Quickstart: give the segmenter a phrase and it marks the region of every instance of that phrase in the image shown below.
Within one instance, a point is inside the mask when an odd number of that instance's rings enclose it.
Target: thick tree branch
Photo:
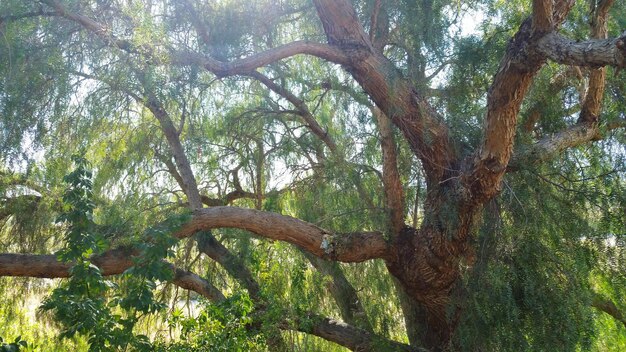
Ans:
[[[597,68],[591,68],[589,76],[589,87],[585,95],[580,115],[578,121],[581,123],[594,123],[598,121],[605,85],[606,67],[601,67]],[[592,37],[596,39],[606,39],[608,35],[607,21],[608,11],[615,0],[603,0],[598,5],[591,21],[591,27]]]
[[[517,116],[522,102],[529,88],[533,78],[545,61],[544,57],[540,55],[529,55],[529,47],[532,43],[531,38],[532,34],[531,21],[527,19],[522,25],[507,47],[507,51],[500,63],[500,67],[488,92],[487,105],[487,115],[485,119],[484,134],[481,145],[474,158],[471,172],[464,175],[463,182],[470,191],[472,202],[483,203],[499,192],[500,182],[508,163],[512,150],[516,127]]]
[[[4,253],[0,255],[0,276],[51,278],[65,278],[70,276],[69,271],[72,265],[67,263],[59,262],[55,255],[17,254],[10,254]],[[134,265],[132,258],[137,253],[131,249],[125,248],[107,251],[105,254],[93,257],[91,261],[94,265],[98,266],[104,276],[108,276],[120,274]],[[220,300],[224,299],[223,294],[214,286],[194,273],[183,270],[170,265],[171,269],[174,270],[174,276],[173,283],[182,288],[193,291],[212,300]]]
[[[314,2],[330,45],[342,51],[350,60],[341,65],[353,76],[381,110],[389,117],[405,136],[413,151],[423,163],[429,182],[436,185],[442,178],[456,157],[452,143],[448,138],[448,129],[434,110],[426,100],[397,69],[387,58],[375,51],[350,2],[346,0],[315,0]]]
[[[554,0],[533,0],[533,7],[532,22],[533,32],[547,32],[551,30],[553,25],[553,4]]]
[[[312,224],[284,215],[256,210],[232,207],[214,207],[197,210],[194,214],[192,220],[174,235],[180,238],[189,236],[197,232],[217,228],[236,228],[246,230],[266,238],[288,242],[297,246],[319,257],[346,262],[359,262],[377,258],[384,258],[389,255],[389,247],[381,233],[377,232],[368,232],[337,234],[332,234]]]
[[[422,348],[406,345],[349,325],[343,322],[332,319],[319,316],[310,313],[305,319],[299,318],[293,320],[282,324],[281,328],[286,330],[289,329],[309,333],[333,342],[350,349],[350,350],[366,352],[371,351],[396,351],[429,352]]]
[[[537,42],[537,49],[539,53],[558,63],[577,66],[594,67],[611,66],[619,68],[626,68],[626,32],[622,33],[619,38],[607,39],[593,39],[581,42],[577,42],[561,35],[555,32],[551,32]]]
[[[484,134],[481,144],[473,159],[469,163],[471,171],[462,175],[462,182],[468,191],[469,203],[482,204],[496,195],[499,191],[502,178],[507,168],[512,152],[513,143],[516,130],[516,123],[521,104],[528,91],[533,78],[546,61],[546,55],[534,49],[538,40],[546,37],[543,33],[533,31],[533,18],[529,18],[523,22],[518,31],[508,44],[506,53],[500,63],[500,67],[494,78],[487,97],[487,115],[485,119]],[[554,28],[558,28],[573,5],[573,1],[567,0],[557,2],[552,19]]]
[[[599,67],[590,69],[589,80],[589,87],[585,95],[577,124],[557,134],[544,138],[529,148],[516,152],[508,166],[506,171],[514,171],[524,166],[528,167],[549,159],[566,149],[577,146],[590,141],[603,138],[598,124],[605,84],[606,67]],[[592,37],[599,39],[607,38],[607,23],[608,11],[613,4],[614,0],[602,0],[595,10],[591,24]],[[607,131],[626,126],[626,121],[622,120],[607,124],[602,130]]]

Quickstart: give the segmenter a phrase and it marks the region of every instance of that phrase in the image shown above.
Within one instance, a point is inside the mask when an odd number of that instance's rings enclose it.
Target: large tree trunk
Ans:
[[[395,254],[387,262],[388,271],[398,280],[408,297],[414,301],[404,303],[410,308],[409,313],[414,315],[421,321],[420,325],[410,326],[406,329],[414,329],[408,334],[419,338],[419,343],[434,351],[443,350],[448,346],[458,320],[457,309],[451,299],[452,293],[463,273],[462,268],[470,267],[474,259],[473,245],[471,241],[480,211],[479,207],[460,208],[453,199],[447,199],[441,194],[430,196],[427,205],[429,210],[421,227],[417,230],[406,226],[396,239],[394,246]]]

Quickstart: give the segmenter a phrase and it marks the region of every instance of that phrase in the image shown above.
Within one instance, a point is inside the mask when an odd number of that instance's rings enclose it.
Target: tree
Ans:
[[[352,349],[445,350],[588,348],[598,332],[592,328],[597,309],[624,323],[619,292],[623,292],[624,180],[624,89],[619,70],[626,65],[626,36],[620,6],[610,0],[592,1],[592,7],[569,0],[498,4],[475,2],[451,5],[434,1],[361,1],[335,0],[246,2],[138,1],[42,1],[30,3],[7,1],[1,6],[2,62],[3,160],[19,165],[3,172],[5,232],[58,239],[50,214],[59,214],[60,177],[67,168],[70,152],[83,147],[94,164],[95,223],[90,231],[103,234],[109,249],[88,258],[104,276],[117,275],[134,266],[146,252],[125,245],[133,235],[188,207],[192,216],[171,234],[179,240],[196,239],[176,246],[178,254],[158,270],[172,270],[171,282],[217,302],[228,294],[192,263],[193,250],[220,265],[219,271],[246,291],[259,313],[292,300],[278,295],[257,261],[272,259],[260,254],[271,245],[258,239],[276,240],[289,275],[292,295],[313,300],[282,321],[256,320],[281,329],[303,331]],[[67,277],[76,261],[61,262],[52,254],[0,254],[0,276]],[[402,314],[407,340],[397,343],[371,307],[396,298]],[[315,310],[315,300],[305,292],[323,289],[302,284],[308,267],[329,278],[326,291],[334,300],[334,308]],[[454,32],[461,14],[471,10],[487,16],[478,36]],[[19,152],[29,143],[42,149],[43,157]],[[43,214],[35,220],[20,213],[27,206]],[[279,347],[286,342],[268,333],[267,343]],[[339,313],[344,323],[323,316],[324,310]],[[298,250],[286,249],[277,242],[290,243]],[[24,251],[19,242],[11,241],[13,248]],[[373,289],[374,282],[382,282],[383,290]],[[558,335],[549,329],[567,327]]]

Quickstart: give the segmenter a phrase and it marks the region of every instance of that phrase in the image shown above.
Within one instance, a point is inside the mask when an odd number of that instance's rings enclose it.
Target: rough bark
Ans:
[[[538,43],[538,51],[555,62],[568,65],[597,67],[610,66],[621,68],[626,67],[626,33],[623,33],[619,38],[607,39],[595,39],[579,42],[565,37],[555,32],[551,32],[541,39]]]
[[[350,60],[341,64],[355,78],[376,104],[394,123],[404,135],[415,154],[422,161],[428,180],[433,183],[442,176],[455,157],[454,149],[448,138],[448,130],[434,110],[388,59],[375,51],[367,35],[358,21],[356,14],[350,3],[346,1],[314,0],[315,5],[325,31],[329,45],[343,52]]]

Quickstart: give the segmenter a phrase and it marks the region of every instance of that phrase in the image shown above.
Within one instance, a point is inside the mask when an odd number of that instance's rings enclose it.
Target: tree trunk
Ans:
[[[398,281],[407,297],[402,303],[405,314],[409,313],[407,327],[412,344],[416,343],[415,339],[419,339],[419,344],[433,351],[443,351],[449,344],[457,322],[456,310],[451,297],[463,273],[462,268],[471,266],[474,259],[474,252],[471,240],[479,212],[475,209],[462,209],[446,206],[452,202],[440,202],[440,206],[434,211],[427,212],[424,222],[418,230],[406,226],[394,243],[395,255],[386,262],[389,271]]]

